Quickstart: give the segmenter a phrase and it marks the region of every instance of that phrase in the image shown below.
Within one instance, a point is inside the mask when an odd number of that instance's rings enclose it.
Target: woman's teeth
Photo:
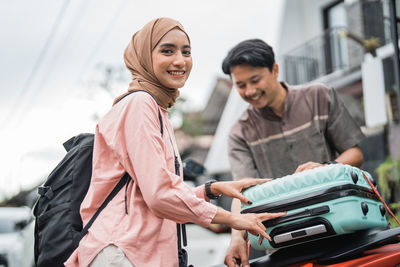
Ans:
[[[186,72],[182,71],[169,71],[167,72],[173,75],[182,75]]]

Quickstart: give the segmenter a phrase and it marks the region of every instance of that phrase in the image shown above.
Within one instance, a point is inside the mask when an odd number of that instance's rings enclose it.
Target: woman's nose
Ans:
[[[184,66],[185,64],[185,62],[183,54],[181,52],[177,52],[179,53],[176,53],[173,63],[176,66]]]

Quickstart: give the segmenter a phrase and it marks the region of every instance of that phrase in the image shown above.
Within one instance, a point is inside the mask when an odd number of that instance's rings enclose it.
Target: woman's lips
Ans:
[[[185,71],[167,71],[171,76],[176,77],[184,77],[185,73]]]

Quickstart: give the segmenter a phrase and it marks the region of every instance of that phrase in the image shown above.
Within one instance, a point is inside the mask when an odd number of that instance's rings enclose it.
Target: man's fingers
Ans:
[[[298,166],[298,167],[295,172],[296,173],[301,172],[307,169],[308,167],[309,169],[310,163],[310,162],[303,164]]]
[[[242,251],[241,249],[239,253],[240,259],[240,263],[241,263],[243,267],[249,267],[250,265],[248,259],[248,257],[246,249],[242,249]]]
[[[229,267],[239,267],[241,266],[237,264],[235,259],[233,257],[229,257],[227,260],[226,258],[224,263]]]
[[[305,168],[305,164],[299,166],[298,167],[295,172],[296,173],[303,171],[306,167]]]
[[[308,169],[313,169],[324,165],[317,162],[310,162],[312,161],[299,165],[295,172],[296,173],[301,172]]]

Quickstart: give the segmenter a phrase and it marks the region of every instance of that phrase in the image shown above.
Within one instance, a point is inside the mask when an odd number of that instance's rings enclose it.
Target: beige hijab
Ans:
[[[178,21],[168,18],[158,18],[149,22],[140,30],[133,35],[132,39],[126,48],[124,54],[124,59],[126,66],[130,71],[132,75],[132,81],[129,86],[128,91],[114,100],[114,104],[126,95],[133,91],[140,90],[144,90],[150,93],[155,98],[157,103],[162,107],[167,108],[172,107],[179,94],[178,88],[168,88],[161,84],[156,77],[153,70],[152,59],[152,52],[158,43],[166,33],[177,27],[187,35],[182,25]]]

